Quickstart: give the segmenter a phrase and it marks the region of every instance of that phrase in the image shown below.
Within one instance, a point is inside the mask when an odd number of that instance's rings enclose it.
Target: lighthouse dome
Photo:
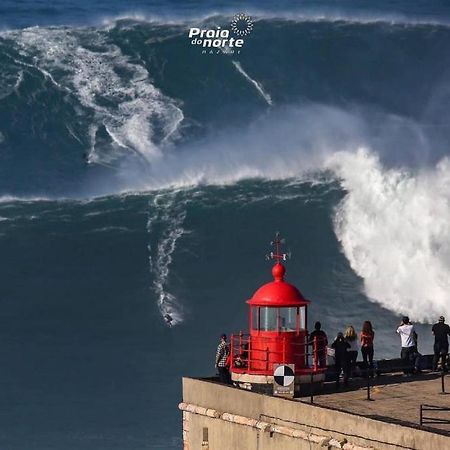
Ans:
[[[291,307],[307,305],[309,301],[305,299],[301,292],[293,285],[284,281],[285,267],[280,263],[276,263],[272,269],[272,274],[274,278],[274,281],[265,284],[258,289],[247,303],[253,306]]]

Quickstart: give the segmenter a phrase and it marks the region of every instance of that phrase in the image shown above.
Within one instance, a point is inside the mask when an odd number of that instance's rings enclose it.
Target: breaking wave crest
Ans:
[[[450,162],[446,157],[433,169],[423,169],[413,172],[405,170],[384,168],[376,154],[360,148],[356,153],[336,153],[329,159],[329,166],[333,168],[342,181],[342,186],[347,192],[345,198],[338,207],[334,218],[336,234],[354,271],[363,278],[367,295],[388,309],[403,314],[408,314],[416,320],[433,322],[444,313],[450,315],[449,291],[450,287]]]

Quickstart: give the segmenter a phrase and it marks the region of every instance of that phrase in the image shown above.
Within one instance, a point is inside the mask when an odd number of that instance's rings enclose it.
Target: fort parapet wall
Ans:
[[[178,406],[183,412],[183,432],[184,450],[287,450],[335,448],[350,450],[381,449],[379,450],[408,449],[425,450],[434,449],[439,450],[450,449],[450,437],[429,431],[366,417],[299,401],[279,398],[238,389],[209,381],[189,378],[183,378],[183,402]]]

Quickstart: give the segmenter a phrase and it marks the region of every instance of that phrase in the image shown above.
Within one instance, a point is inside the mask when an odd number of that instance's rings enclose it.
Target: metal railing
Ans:
[[[450,424],[450,415],[449,418],[436,417],[435,415],[429,416],[423,414],[427,412],[435,413],[446,412],[450,412],[450,407],[446,407],[424,404],[420,404],[420,425],[435,424]]]
[[[447,394],[446,390],[445,389],[445,378],[446,372],[445,374],[444,370],[441,370],[441,394]]]
[[[258,371],[270,373],[273,371],[271,364],[275,361],[282,364],[296,362],[300,363],[300,367],[304,369],[312,369],[313,372],[322,372],[326,370],[326,341],[316,337],[312,341],[305,335],[301,341],[293,342],[283,337],[258,337],[254,339],[248,334],[240,333],[231,337],[230,353],[231,361],[231,369],[234,371]]]

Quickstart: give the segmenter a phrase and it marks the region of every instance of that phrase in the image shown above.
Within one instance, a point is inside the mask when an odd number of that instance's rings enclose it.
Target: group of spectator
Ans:
[[[358,339],[361,347],[361,352],[363,359],[363,368],[372,370],[373,366],[374,346],[373,347],[375,333],[374,333],[372,325],[370,321],[365,321],[362,326],[359,336],[352,325],[347,326],[345,333],[339,332],[330,347],[334,350],[336,380],[336,384],[339,385],[341,372],[343,375],[344,384],[348,384],[348,379],[352,376],[356,369],[356,364],[358,353]],[[326,334],[321,328],[321,322],[315,322],[315,329],[310,335],[310,343],[316,346],[317,362],[318,367],[326,367],[327,363],[327,354],[328,340]]]
[[[358,352],[358,337],[353,326],[348,326],[344,333],[339,332],[330,347],[334,350],[336,382],[338,386],[342,374],[344,383],[348,384],[348,379],[352,376],[356,368],[356,363]],[[401,339],[401,358],[403,370],[405,376],[421,372],[421,355],[418,350],[418,336],[414,326],[410,321],[409,317],[404,316],[396,331]],[[440,370],[447,371],[447,363],[449,346],[448,339],[450,335],[450,326],[445,323],[445,319],[442,315],[432,327],[432,331],[435,340],[434,344],[433,371],[437,371],[440,363]],[[363,361],[362,367],[367,370],[369,375],[373,376],[374,340],[375,335],[371,321],[365,321],[359,334],[359,339]],[[315,329],[311,334],[312,342],[316,337],[318,360],[318,365],[323,368],[326,364],[326,360],[328,341],[325,333],[321,328],[320,322],[316,322]]]
[[[400,335],[401,341],[401,358],[404,364],[404,372],[406,376],[412,373],[420,373],[421,369],[420,365],[421,355],[418,350],[418,336],[413,324],[410,322],[409,317],[404,316],[396,332]],[[446,324],[444,316],[440,316],[439,321],[432,326],[432,332],[434,336],[434,344],[433,349],[434,353],[432,370],[437,372],[439,363],[442,371],[448,371],[447,363],[449,346],[448,339],[450,335],[450,326]]]
[[[309,344],[313,347],[314,363],[317,367],[327,368],[327,353],[329,347],[334,350],[336,383],[339,387],[341,374],[343,374],[344,385],[348,383],[348,379],[358,370],[356,362],[360,345],[363,362],[362,367],[369,375],[373,377],[374,340],[375,334],[370,321],[364,321],[358,336],[353,326],[349,325],[343,333],[339,332],[330,346],[326,334],[322,329],[320,321],[315,323],[314,330],[309,336]],[[414,326],[405,315],[396,330],[401,339],[401,357],[404,375],[408,376],[414,373],[421,373],[421,356],[418,350],[418,336]],[[434,345],[433,370],[437,372],[439,365],[442,371],[448,371],[447,363],[449,347],[448,338],[450,334],[450,326],[445,323],[445,319],[442,315],[432,327],[432,332],[434,336]],[[223,334],[217,349],[215,365],[221,382],[230,383],[230,377],[228,368],[230,364],[230,351],[226,335]],[[248,356],[248,343],[245,352],[245,360]]]

